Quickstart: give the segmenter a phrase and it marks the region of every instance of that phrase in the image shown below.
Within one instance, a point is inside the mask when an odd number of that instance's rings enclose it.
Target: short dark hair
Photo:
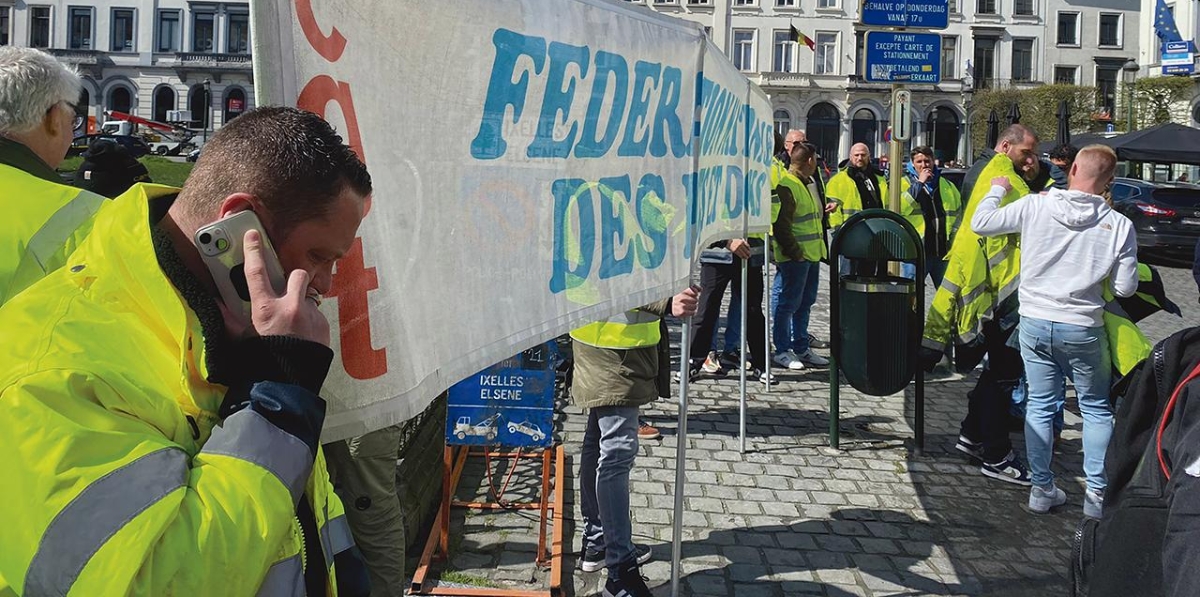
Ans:
[[[933,150],[930,146],[926,146],[922,145],[913,148],[911,152],[911,156],[924,155],[928,157],[932,160],[936,157]]]
[[[294,108],[273,106],[253,109],[228,122],[207,142],[178,199],[189,214],[206,217],[228,195],[241,192],[255,196],[272,217],[276,234],[285,237],[298,223],[326,215],[346,187],[365,197],[372,192],[370,175],[361,160],[325,120],[315,114]]]
[[[806,161],[816,155],[816,147],[808,142],[794,143],[790,153],[791,161],[794,164]]]
[[[774,131],[774,148],[773,153],[777,155],[784,151],[785,151],[785,140],[783,136],[778,131]]]
[[[1015,144],[1022,143],[1029,137],[1033,137],[1034,144],[1038,140],[1037,135],[1030,129],[1022,124],[1016,123],[1009,126],[1002,131],[996,145],[1003,143]]]
[[[1079,149],[1069,143],[1056,146],[1050,152],[1048,157],[1052,160],[1061,160],[1069,164],[1074,162],[1079,151]]]

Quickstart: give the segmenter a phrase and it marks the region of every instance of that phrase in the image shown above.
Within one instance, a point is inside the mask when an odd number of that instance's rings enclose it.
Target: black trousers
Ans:
[[[748,289],[741,289],[741,260],[735,257],[732,264],[717,264],[705,263],[701,265],[701,291],[697,313],[692,319],[690,356],[693,362],[704,360],[709,352],[714,334],[721,315],[721,303],[727,287],[732,283],[734,289],[741,290],[747,302],[747,341],[749,346],[752,367],[766,371],[769,364],[765,354],[765,320],[762,308],[764,284],[762,267],[748,267]]]
[[[990,321],[983,326],[984,343],[989,362],[978,379],[976,386],[968,394],[968,412],[960,427],[960,433],[967,438],[983,444],[983,460],[988,463],[997,463],[1004,459],[1012,449],[1009,428],[1012,393],[1023,372],[1023,363],[1019,351],[1006,345],[1009,338],[1017,329],[1002,330],[995,321]]]

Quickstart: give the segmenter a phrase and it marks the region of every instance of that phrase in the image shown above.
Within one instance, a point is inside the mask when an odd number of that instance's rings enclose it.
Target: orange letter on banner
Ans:
[[[340,340],[343,365],[349,376],[358,379],[373,379],[387,373],[386,350],[372,348],[367,292],[379,288],[375,268],[365,268],[361,238],[357,238],[347,254],[338,262],[329,296],[338,298]],[[296,106],[324,117],[329,102],[337,102],[345,119],[349,146],[366,163],[349,85],[335,81],[326,75],[313,77],[302,91]],[[364,215],[371,209],[369,196],[364,209]]]
[[[328,37],[323,35],[317,23],[312,10],[311,0],[295,0],[297,18],[305,36],[315,51],[329,62],[335,62],[341,57],[346,45],[346,40],[335,26]]]

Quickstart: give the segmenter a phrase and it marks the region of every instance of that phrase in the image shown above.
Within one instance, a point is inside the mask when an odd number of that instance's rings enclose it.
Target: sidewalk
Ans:
[[[953,446],[975,376],[926,384],[926,444],[923,458],[910,455],[912,390],[888,397],[868,397],[844,385],[841,396],[841,452],[827,448],[828,371],[808,370],[792,374],[775,369],[782,383],[767,394],[757,382],[748,382],[746,454],[738,452],[738,385],[736,371],[725,378],[699,380],[690,386],[681,595],[789,596],[794,595],[1066,595],[1071,536],[1082,515],[1081,421],[1070,398],[1063,438],[1053,464],[1068,504],[1049,515],[1036,516],[1024,510],[1028,489],[985,478]],[[443,580],[530,590],[547,587],[547,574],[533,568],[536,513],[525,512],[456,513],[452,543],[454,572]],[[644,410],[647,419],[662,430],[663,439],[643,444],[632,475],[631,499],[636,542],[652,546],[655,558],[642,569],[656,595],[669,595],[677,407],[675,400],[661,400]],[[574,553],[579,550],[577,479],[568,477],[567,502],[571,504],[564,585],[566,595],[598,595],[605,572],[586,574],[574,569]],[[1163,270],[1169,293],[1185,310],[1186,319],[1152,317],[1145,327],[1155,341],[1186,325],[1196,325],[1195,288],[1185,270]],[[586,414],[564,403],[555,426],[566,448],[568,467],[575,473]],[[524,468],[525,480],[509,490],[512,496],[536,494],[537,471]],[[481,462],[471,464],[461,487],[487,489]],[[812,333],[828,339],[828,312],[814,312]],[[817,308],[827,307],[825,280]],[[1013,443],[1023,453],[1023,438],[1014,432]],[[677,346],[679,325],[672,326]]]

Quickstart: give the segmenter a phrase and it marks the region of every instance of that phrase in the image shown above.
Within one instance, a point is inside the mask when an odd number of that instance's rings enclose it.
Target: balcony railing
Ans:
[[[186,52],[175,53],[178,66],[239,70],[250,69],[252,65],[252,56],[248,54],[233,54]]]
[[[48,51],[64,63],[76,65],[96,65],[100,63],[103,52],[97,50],[69,49],[53,48]]]

